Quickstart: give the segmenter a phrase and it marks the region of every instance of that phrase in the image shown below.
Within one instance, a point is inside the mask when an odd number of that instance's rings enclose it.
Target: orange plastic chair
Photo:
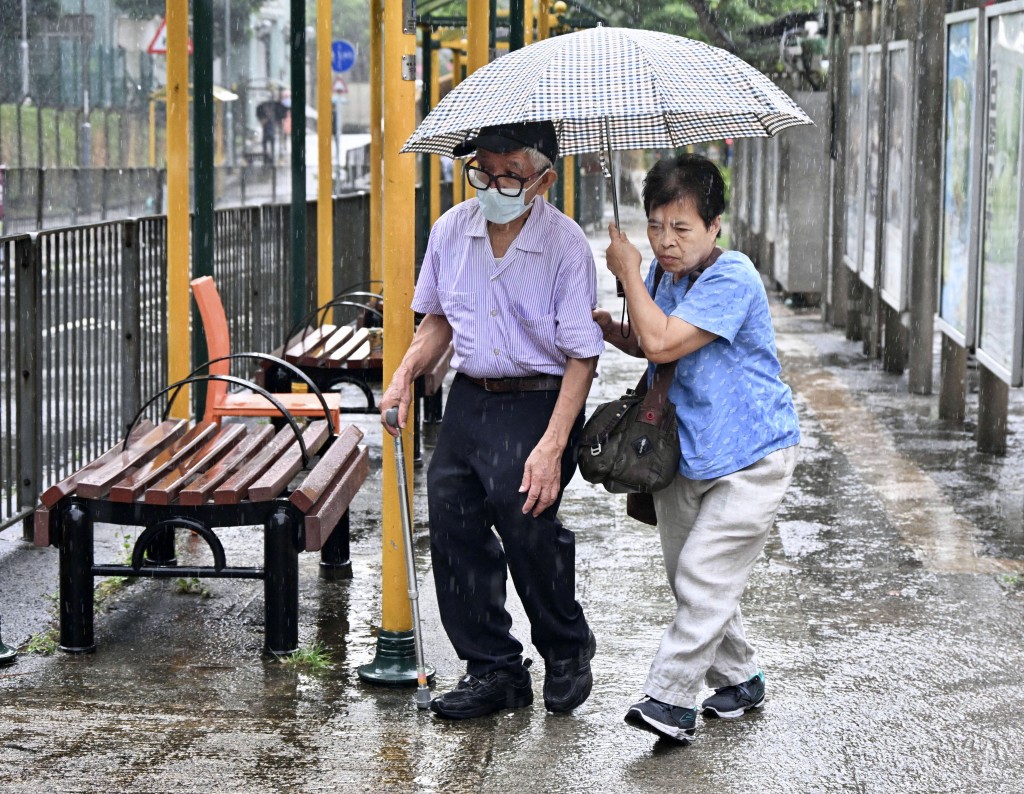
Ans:
[[[230,333],[223,305],[214,280],[210,275],[191,280],[190,285],[202,319],[209,357],[211,364],[208,371],[213,375],[228,375],[230,366],[229,360],[217,360],[230,355]],[[253,393],[228,393],[226,381],[211,380],[208,387],[204,420],[219,422],[223,416],[281,416],[280,412],[262,395]],[[291,415],[297,417],[322,417],[324,413],[323,407],[317,396],[311,393],[274,393],[274,396]],[[323,395],[330,410],[331,421],[337,431],[341,430],[340,410],[342,397],[334,392]]]

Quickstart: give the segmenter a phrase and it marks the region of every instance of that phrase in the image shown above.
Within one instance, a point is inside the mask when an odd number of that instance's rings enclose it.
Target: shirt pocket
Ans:
[[[438,293],[443,311],[452,329],[454,347],[461,358],[469,358],[475,351],[476,327],[475,297],[474,293],[439,290]]]
[[[513,310],[508,314],[511,321],[507,336],[510,358],[519,364],[536,367],[543,366],[547,367],[564,362],[564,357],[555,345],[556,327],[554,311],[538,318],[526,319]]]

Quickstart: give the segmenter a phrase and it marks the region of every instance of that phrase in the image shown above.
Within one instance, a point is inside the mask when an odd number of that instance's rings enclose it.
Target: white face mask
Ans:
[[[516,197],[505,196],[498,192],[497,188],[492,188],[485,190],[477,190],[477,196],[482,213],[487,220],[496,224],[507,224],[521,216],[532,206],[536,196],[531,200],[529,204],[525,203],[525,193],[534,186],[530,185],[529,187],[525,186],[522,192]],[[534,184],[540,181],[540,177]]]

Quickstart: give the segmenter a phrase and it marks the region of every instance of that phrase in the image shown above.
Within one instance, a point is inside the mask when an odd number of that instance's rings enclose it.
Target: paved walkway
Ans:
[[[1010,455],[1001,459],[976,453],[969,430],[937,421],[937,398],[908,395],[904,378],[884,374],[839,332],[823,327],[815,310],[791,310],[775,302],[779,350],[800,411],[804,441],[793,486],[744,600],[749,633],[760,650],[768,682],[769,702],[762,712],[737,721],[698,721],[698,741],[689,749],[665,745],[623,723],[624,710],[636,699],[672,606],[655,533],[625,517],[623,496],[613,497],[576,478],[563,502],[562,519],[578,533],[578,592],[599,640],[593,697],[572,715],[547,715],[539,701],[542,673],[534,677],[537,705],[465,723],[447,723],[415,709],[411,690],[372,688],[358,681],[355,670],[373,657],[380,614],[380,481],[381,433],[371,417],[358,417],[373,457],[373,474],[354,506],[353,581],[340,583],[318,580],[316,557],[302,560],[300,642],[323,644],[333,655],[333,666],[322,674],[261,659],[262,599],[258,582],[204,581],[211,597],[179,592],[173,581],[142,581],[121,589],[96,620],[97,653],[81,657],[24,655],[0,673],[0,790],[19,792],[89,791],[176,792],[754,792],[1008,792],[1024,790],[1019,672],[1024,666],[1024,561],[1021,395],[1012,393]],[[56,552],[27,548],[11,530],[0,535],[0,612],[8,645],[45,628],[56,583]],[[437,669],[437,690],[453,686],[462,671],[439,625],[430,577],[422,473],[418,473],[415,500],[427,655]],[[637,379],[638,363],[612,351],[604,357],[590,403],[611,399]],[[261,552],[249,530],[224,533],[232,561],[260,564]],[[603,306],[618,305],[602,260],[604,244],[595,233]],[[644,239],[641,217],[624,211],[624,225],[637,243]],[[526,618],[513,595],[514,631],[527,638]],[[123,538],[106,532],[106,551],[121,558]],[[204,548],[184,540],[180,556],[203,559]]]

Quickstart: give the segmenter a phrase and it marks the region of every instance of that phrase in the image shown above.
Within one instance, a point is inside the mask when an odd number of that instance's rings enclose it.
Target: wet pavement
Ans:
[[[744,618],[767,675],[768,701],[764,710],[739,720],[698,720],[698,740],[688,748],[663,743],[621,721],[627,707],[636,700],[672,605],[655,532],[625,517],[624,500],[575,478],[562,504],[561,517],[577,534],[577,590],[599,642],[592,698],[570,715],[546,714],[541,701],[542,662],[534,669],[535,706],[462,723],[447,723],[415,708],[412,689],[375,688],[358,681],[355,668],[372,660],[380,617],[380,429],[372,417],[348,416],[366,431],[372,474],[353,505],[353,580],[340,582],[319,579],[315,554],[301,559],[300,644],[323,644],[334,664],[322,673],[262,658],[262,584],[254,581],[202,580],[203,593],[182,592],[173,580],[139,581],[116,589],[96,617],[96,653],[82,656],[21,654],[13,666],[0,668],[0,790],[16,792],[580,792],[1012,792],[1024,790],[1019,672],[1024,666],[1024,450],[1020,441],[1024,402],[1018,390],[1011,392],[1010,453],[1004,459],[977,453],[970,428],[939,421],[936,396],[909,396],[905,378],[886,374],[839,331],[823,327],[816,309],[788,309],[774,296],[778,342],[787,380],[796,393],[804,439],[792,487],[744,599]],[[21,644],[50,625],[57,572],[56,550],[31,548],[14,528],[0,534],[0,615],[6,644]],[[430,577],[422,470],[416,470],[417,556],[427,658],[437,669],[436,692],[453,686],[463,671],[439,625]],[[602,360],[590,404],[612,399],[638,378],[638,362],[611,350]],[[261,564],[259,532],[240,528],[222,533],[231,564]],[[123,559],[126,540],[108,526],[97,561]],[[204,562],[209,556],[201,542],[180,537],[179,557]],[[613,282],[598,261],[602,306],[616,306]],[[624,212],[624,224],[635,242],[645,237],[636,212]],[[528,637],[526,617],[512,595],[516,636]]]

